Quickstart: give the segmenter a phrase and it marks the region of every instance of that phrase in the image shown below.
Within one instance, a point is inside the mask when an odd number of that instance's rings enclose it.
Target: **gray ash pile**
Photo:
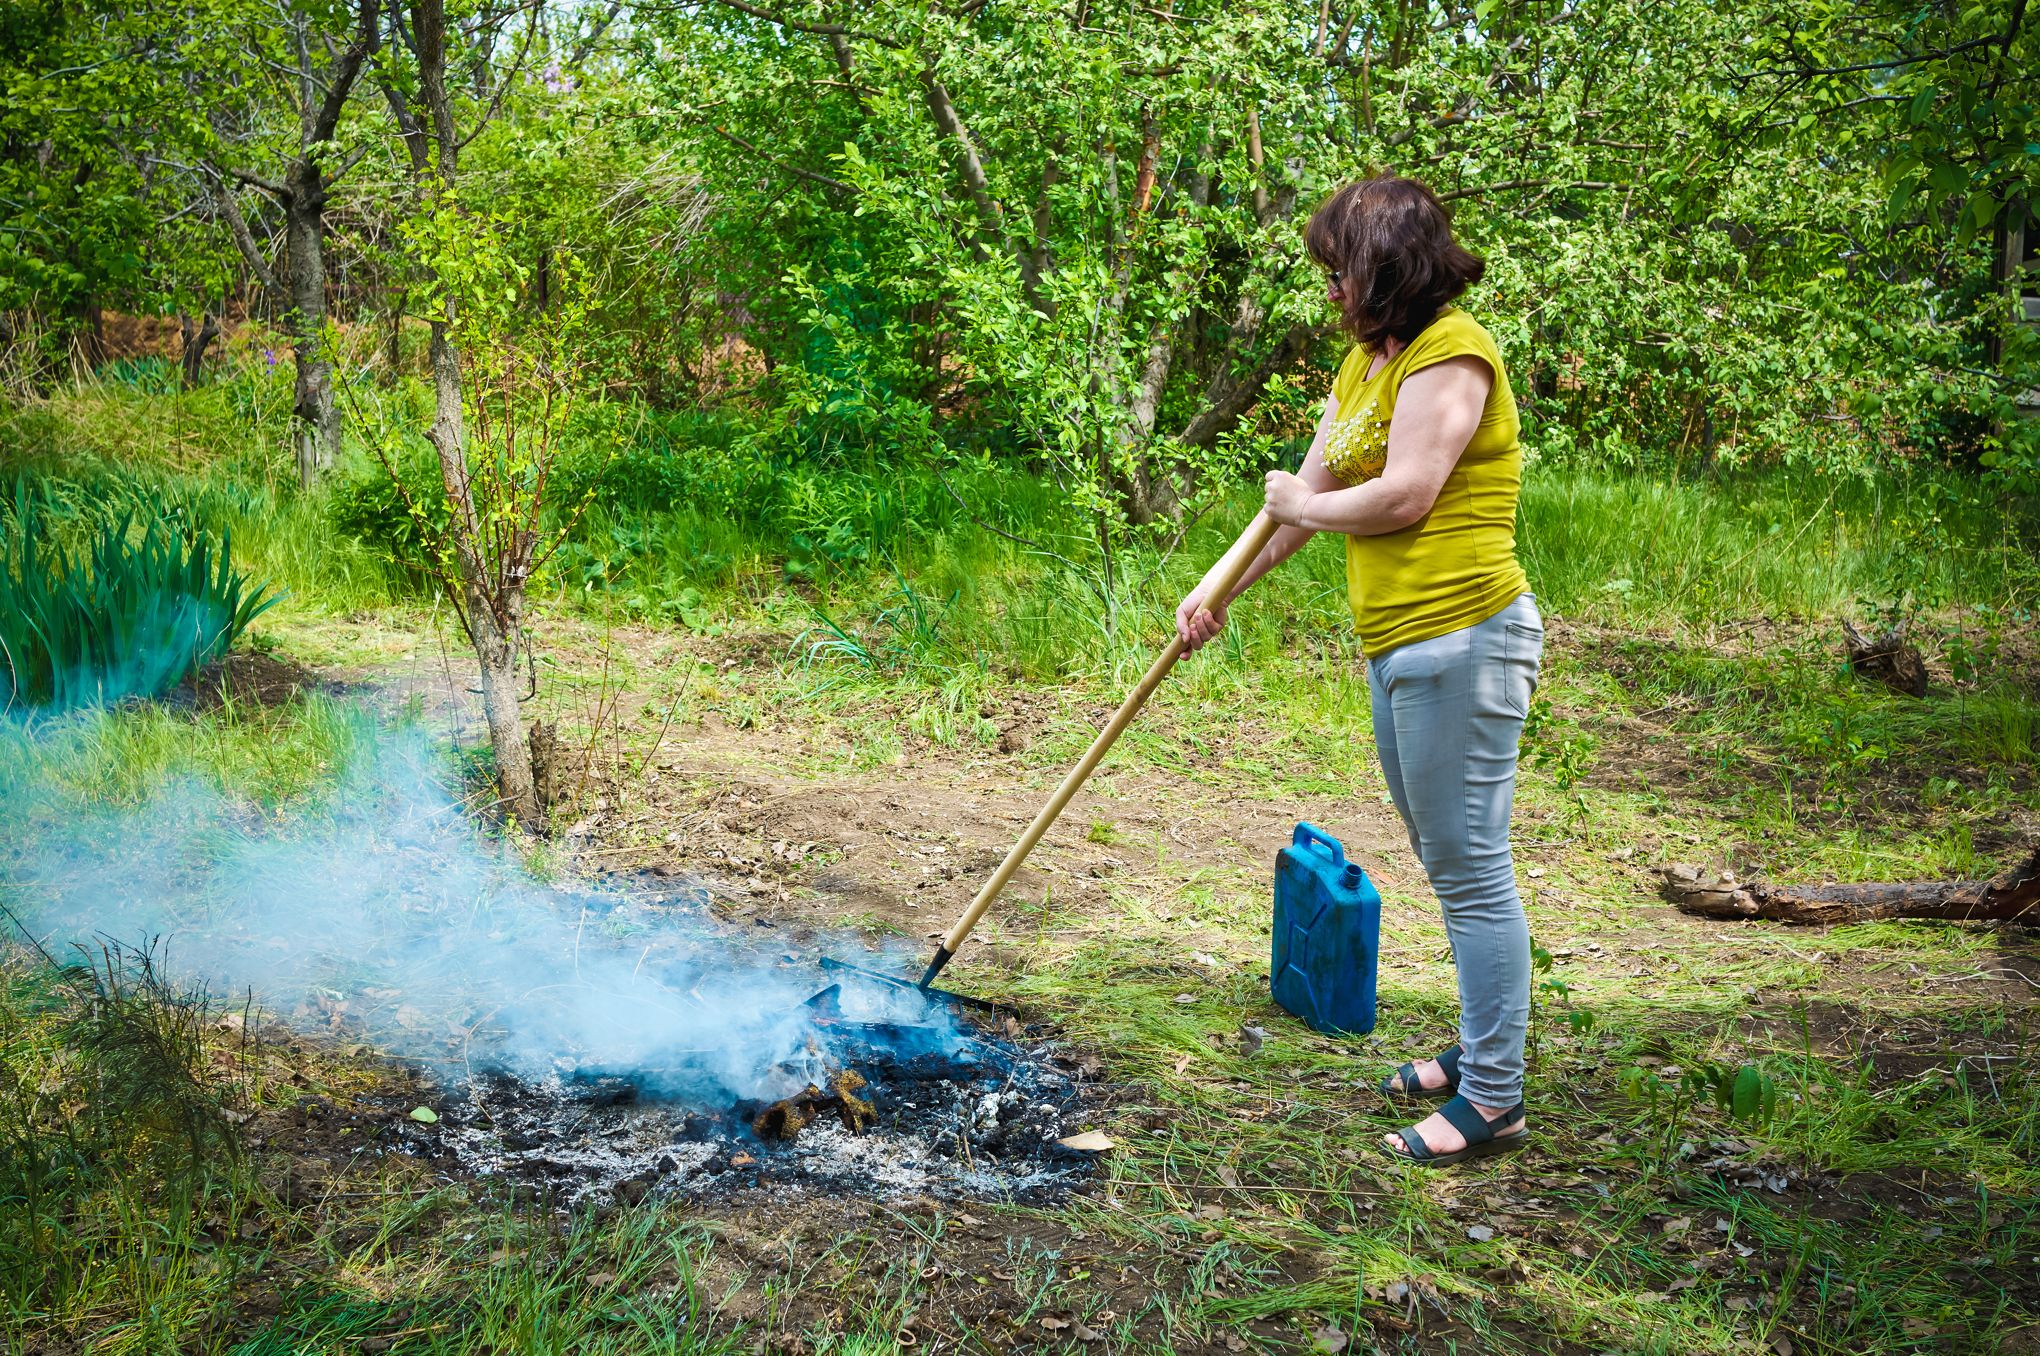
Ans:
[[[1081,1075],[1053,1046],[962,1027],[943,1014],[936,1025],[817,1018],[799,1054],[774,1066],[761,1094],[706,1105],[689,1070],[574,1067],[534,1079],[499,1070],[479,1073],[449,1090],[436,1125],[396,1118],[390,1132],[409,1152],[450,1157],[471,1173],[496,1178],[563,1206],[637,1201],[660,1194],[698,1200],[762,1191],[1039,1201],[1053,1196],[1090,1176],[1094,1155],[1061,1147],[1058,1141],[1084,1128]]]

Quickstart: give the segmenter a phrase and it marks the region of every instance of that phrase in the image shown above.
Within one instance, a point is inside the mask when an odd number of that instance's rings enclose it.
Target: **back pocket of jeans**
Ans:
[[[1505,627],[1504,666],[1506,673],[1506,700],[1517,717],[1527,717],[1537,682],[1545,634],[1540,627],[1509,622]]]

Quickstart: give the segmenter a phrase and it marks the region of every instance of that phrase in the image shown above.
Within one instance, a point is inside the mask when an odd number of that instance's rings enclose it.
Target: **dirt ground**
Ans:
[[[895,946],[905,971],[927,954],[1032,816],[1107,707],[1037,691],[980,712],[997,736],[947,743],[912,735],[876,762],[858,752],[854,726],[889,715],[851,707],[804,718],[797,703],[691,700],[675,666],[696,665],[726,695],[770,688],[771,650],[628,636],[631,675],[549,695],[538,706],[587,734],[577,802],[557,841],[566,869],[585,875],[685,877],[709,886],[723,915],[823,939],[846,928]],[[1163,1341],[1168,1305],[1311,1281],[1321,1263],[1296,1224],[1267,1219],[1264,1237],[1295,1242],[1213,1267],[1206,1249],[1220,1219],[1256,1212],[1255,1186],[1234,1179],[1172,1184],[1181,1219],[1135,1244],[1092,1222],[1155,1205],[1135,1189],[1102,1181],[1062,1209],[1029,1209],[930,1200],[730,1198],[697,1209],[716,1237],[701,1286],[721,1314],[758,1332],[760,1350],[805,1352],[803,1333],[838,1326],[911,1273],[915,1301],[898,1312],[897,1347],[987,1351],[1103,1341],[1098,1324],[1131,1320],[1133,1337]],[[1384,894],[1382,983],[1449,984],[1442,930],[1401,826],[1376,777],[1337,793],[1271,785],[1229,764],[1258,737],[1251,727],[1171,768],[1136,758],[1111,759],[1052,831],[944,979],[960,989],[1003,986],[1046,946],[1125,945],[1187,977],[1265,972],[1265,901],[1273,854],[1300,819],[1332,827]],[[1811,981],[1747,991],[1742,1035],[1803,1040],[1820,1056],[1865,1067],[1874,1086],[1990,1073],[2024,1057],[2034,1033],[2040,952],[2030,931],[2005,930],[1971,960],[1930,972],[1867,949],[1687,918],[1656,898],[1656,867],[1699,850],[1699,838],[1670,825],[1609,851],[1543,822],[1552,808],[1532,801],[1519,810],[1519,869],[1532,889],[1533,927],[1580,995],[1639,1000],[1703,967],[1791,953]],[[1567,1110],[1607,1094],[1553,1086],[1541,1100],[1556,1143],[1474,1177],[1438,1177],[1429,1189],[1443,1217],[1583,1256],[1575,1232],[1607,1209],[1604,1170],[1574,1162],[1561,1139]],[[1749,1155],[1731,1141],[1709,1147],[1723,1180],[1770,1193],[1813,1219],[1842,1222],[1879,1210],[1930,1212],[1963,1187],[1927,1172],[1819,1177]],[[269,1134],[307,1164],[291,1191],[334,1190],[369,1161],[337,1132],[400,1114],[401,1074],[370,1074],[351,1104],[292,1113]],[[402,664],[311,676],[473,728],[475,699],[438,653]],[[1420,1351],[1478,1350],[1430,1276],[1369,1282],[1370,1316]],[[1710,1206],[1669,1201],[1651,1223],[1701,1276],[1786,1266],[1783,1257],[1750,1260],[1710,1231]],[[1175,1350],[1219,1352],[1295,1340],[1294,1321],[1247,1319],[1191,1337],[1174,1328]],[[1371,1081],[1410,1052],[1368,1046],[1339,1073],[1356,1117],[1386,1110]],[[1960,1029],[1917,1012],[1917,1000],[1953,994],[2009,1014],[1999,1027]],[[2034,1279],[1978,1274],[1977,1285],[2040,1307]],[[270,695],[309,685],[265,668],[249,677]],[[1600,1347],[1544,1334],[1536,1350],[1587,1352]],[[1128,1095],[1120,1129],[1157,1123]],[[1874,1019],[1878,994],[1909,1001],[1897,1017]],[[1240,1083],[1241,1116],[1270,1115]],[[1055,1030],[1055,1019],[1020,1000],[1023,1017]],[[1339,1189],[1371,1210],[1356,1177]],[[2015,1332],[2003,1350],[2037,1349]],[[1145,716],[1166,728],[1181,712]],[[1093,1052],[1109,1070],[1118,1051]]]

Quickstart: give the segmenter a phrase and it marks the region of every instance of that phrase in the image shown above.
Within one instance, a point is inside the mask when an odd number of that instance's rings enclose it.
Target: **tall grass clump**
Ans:
[[[232,1188],[246,1189],[244,1162],[229,1112],[241,1089],[217,1071],[204,1034],[219,1015],[202,995],[177,989],[165,979],[151,951],[107,949],[73,962],[19,953],[0,958],[0,1331],[29,1347],[79,1329],[106,1336],[109,1349],[174,1350],[207,1313],[223,1310],[233,1283],[232,1269],[215,1266],[215,1241],[203,1232],[209,1211],[237,1212]]]
[[[63,819],[144,805],[170,783],[190,780],[222,795],[270,808],[303,798],[346,794],[344,770],[360,766],[381,730],[375,712],[357,703],[310,692],[276,707],[231,698],[200,714],[147,704],[83,710],[56,721],[0,722],[0,805],[7,806],[22,843],[46,828],[40,818]]]
[[[344,615],[406,602],[406,580],[377,552],[333,528],[325,494],[304,494],[298,487],[290,430],[292,399],[288,363],[265,367],[259,351],[245,361],[234,360],[203,387],[160,394],[102,376],[34,401],[0,403],[0,486],[17,477],[31,477],[52,501],[61,500],[66,516],[111,515],[131,506],[147,517],[146,504],[172,504],[179,519],[201,523],[214,534],[232,533],[236,561],[286,594],[285,611]]]
[[[178,526],[168,504],[146,498],[118,515],[86,526],[82,545],[62,546],[64,525],[36,484],[24,476],[16,481],[0,527],[0,708],[26,705],[68,709],[160,694],[232,646],[252,620],[277,600],[268,587],[233,569],[230,536],[215,541],[193,525]]]
[[[1533,466],[1525,475],[1518,530],[1519,549],[1542,605],[1566,615],[1621,622],[1834,616],[1874,602],[1933,608],[2033,600],[2039,582],[2024,535],[2028,509],[1992,498],[1971,480],[1946,470],[1902,468],[1872,477],[1804,477],[1777,470],[1720,479],[1682,480]]]

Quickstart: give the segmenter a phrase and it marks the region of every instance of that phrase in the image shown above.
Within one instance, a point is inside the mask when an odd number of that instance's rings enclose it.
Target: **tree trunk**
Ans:
[[[496,759],[501,807],[521,826],[535,831],[541,823],[530,749],[521,721],[517,673],[525,583],[531,558],[531,537],[523,532],[513,544],[491,543],[477,514],[470,475],[462,402],[462,373],[451,330],[458,316],[450,296],[431,320],[429,358],[435,393],[435,419],[427,435],[437,453],[453,519],[449,527],[458,564],[463,620],[478,659],[485,714]],[[414,171],[430,197],[453,189],[460,145],[446,83],[446,21],[444,0],[416,0],[411,14],[420,92],[430,139],[406,140],[412,150]],[[490,562],[483,553],[492,546],[507,553],[501,562]],[[391,94],[402,125],[408,123],[408,109]],[[420,152],[429,145],[436,159],[429,163]],[[500,578],[490,575],[493,563],[503,566]]]
[[[496,756],[501,809],[524,829],[534,831],[541,827],[542,817],[533,776],[530,748],[521,721],[518,667],[518,636],[514,630],[506,632],[486,610],[479,625],[470,626],[471,636],[480,663],[481,683],[485,717]]]
[[[195,389],[201,379],[205,352],[220,333],[220,314],[207,309],[197,318],[187,315],[179,315],[181,345],[180,362],[183,390]]]
[[[301,485],[309,490],[337,460],[340,446],[340,417],[333,390],[332,359],[326,328],[325,277],[323,250],[323,211],[326,201],[322,171],[307,158],[294,164],[284,203],[296,372],[295,399],[297,462]]]
[[[475,510],[466,449],[459,360],[449,333],[452,303],[448,301],[446,318],[431,321],[430,356],[435,395],[435,419],[426,436],[436,450],[454,518],[453,533],[458,563],[462,618],[478,660],[485,718],[496,757],[500,807],[526,829],[536,829],[541,822],[528,743],[521,722],[517,662],[521,630],[522,589],[514,585],[494,590],[480,551],[482,529]]]
[[[1665,868],[1663,891],[1666,899],[1684,912],[1710,918],[1753,918],[1804,925],[1827,925],[1900,918],[2040,922],[2040,848],[2017,864],[1987,881],[1930,881],[1792,886],[1755,881],[1739,882],[1730,872],[1708,874],[1689,864]]]
[[[72,342],[73,363],[83,376],[92,376],[108,361],[107,346],[105,340],[102,308],[95,299],[76,302],[70,309],[73,337]]]
[[[1153,206],[1154,175],[1161,148],[1152,118],[1144,107],[1142,152],[1136,166],[1134,201],[1122,214],[1117,151],[1108,143],[1102,154],[1105,207],[1114,254],[1115,284],[1100,317],[1098,378],[1118,416],[1109,434],[1109,452],[1101,445],[1101,470],[1129,523],[1144,526],[1181,513],[1181,490],[1174,473],[1157,456],[1152,432],[1173,366],[1180,322],[1164,317],[1151,327],[1137,378],[1129,386],[1122,378],[1126,363],[1126,309],[1135,261],[1134,252],[1142,222]]]
[[[1252,193],[1256,220],[1263,226],[1267,225],[1273,209],[1263,173],[1264,153],[1257,107],[1250,105],[1247,110],[1248,144],[1249,159],[1254,171]]]
[[[1197,410],[1176,438],[1187,447],[1207,450],[1236,429],[1274,376],[1297,363],[1305,354],[1320,331],[1302,324],[1292,324],[1243,375],[1234,372],[1234,364],[1247,359],[1261,343],[1269,310],[1262,300],[1262,276],[1254,269],[1241,282],[1234,313]],[[1250,111],[1250,160],[1255,164],[1257,218],[1264,227],[1289,219],[1296,210],[1297,190],[1294,175],[1286,175],[1270,199],[1261,170],[1263,154],[1259,146],[1258,116]],[[1207,182],[1192,190],[1199,205],[1208,200],[1210,186]]]
[[[1031,216],[1032,238],[1021,256],[1021,277],[1023,293],[1037,312],[1054,319],[1057,304],[1046,291],[1045,280],[1054,266],[1049,237],[1053,227],[1052,192],[1058,180],[1061,147],[1059,142],[1051,145],[1049,157],[1043,167],[1040,188]]]
[[[562,801],[565,795],[567,773],[565,754],[554,725],[542,719],[533,723],[529,733],[529,746],[536,801],[541,812],[548,812]]]
[[[1207,386],[1200,409],[1177,437],[1190,447],[1209,448],[1221,437],[1235,430],[1273,377],[1302,359],[1320,332],[1301,324],[1293,326],[1244,377],[1233,374],[1230,361],[1241,351],[1230,344]]]
[[[952,96],[930,66],[920,72],[925,105],[938,132],[952,144],[979,222],[979,247],[988,253],[996,251],[1010,255],[1016,263],[1028,303],[1039,312],[1046,306],[1026,243],[1009,234],[1003,208],[993,193],[989,177],[977,144],[953,103]]]
[[[1993,224],[1990,281],[1993,292],[2009,299],[2010,318],[2014,324],[2020,319],[2020,290],[2016,284],[2022,261],[2022,232],[2025,204],[2016,198],[2007,203]],[[1985,366],[1995,371],[2002,362],[2005,325],[1998,324],[1987,326],[1985,333]]]
[[[1122,462],[1112,478],[1130,522],[1143,527],[1164,517],[1173,518],[1181,512],[1181,492],[1176,476],[1155,454],[1153,431],[1158,410],[1172,366],[1177,327],[1164,319],[1153,327],[1139,378],[1117,434]]]
[[[1850,669],[1859,676],[1875,678],[1896,690],[1917,697],[1926,696],[1929,678],[1923,657],[1905,638],[1906,623],[1902,620],[1890,628],[1874,635],[1866,634],[1844,619],[1843,624],[1847,663]]]

